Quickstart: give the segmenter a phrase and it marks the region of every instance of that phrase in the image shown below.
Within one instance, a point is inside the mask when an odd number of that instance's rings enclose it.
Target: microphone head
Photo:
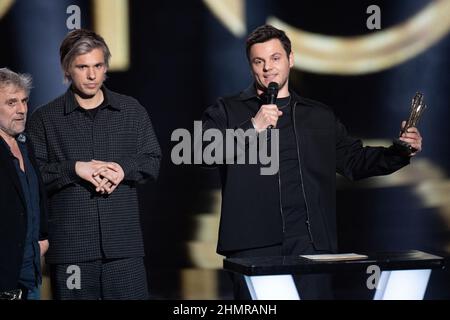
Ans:
[[[267,93],[270,95],[275,95],[275,98],[278,94],[279,87],[278,83],[274,82],[270,82],[267,89]]]
[[[278,94],[279,85],[275,82],[270,82],[267,88],[266,95],[266,103],[269,104],[275,104]]]

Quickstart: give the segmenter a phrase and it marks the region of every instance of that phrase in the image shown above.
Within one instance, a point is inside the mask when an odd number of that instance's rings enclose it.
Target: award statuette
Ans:
[[[410,128],[412,127],[416,127],[421,117],[423,112],[427,107],[424,103],[424,96],[421,92],[417,92],[412,100],[411,111],[408,119],[405,125],[400,132],[400,136]],[[393,140],[395,148],[401,152],[402,154],[409,155],[417,151],[417,150],[407,143],[397,138]]]

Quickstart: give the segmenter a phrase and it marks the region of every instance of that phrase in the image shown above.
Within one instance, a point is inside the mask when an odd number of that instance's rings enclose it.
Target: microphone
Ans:
[[[279,87],[278,83],[274,82],[270,82],[267,89],[265,97],[266,97],[266,104],[275,104],[277,99]],[[274,125],[270,125],[269,124],[268,129],[272,129]]]
[[[269,83],[266,93],[266,103],[269,104],[275,104],[278,94],[279,87],[278,83],[274,82],[270,82],[272,83]]]

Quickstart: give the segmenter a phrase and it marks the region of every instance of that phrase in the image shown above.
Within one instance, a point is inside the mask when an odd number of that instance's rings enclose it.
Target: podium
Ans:
[[[381,270],[373,300],[422,300],[431,274],[431,269],[444,268],[444,258],[417,250],[407,250],[409,251],[393,252],[363,253],[366,257],[359,259],[338,259],[339,255],[336,255],[336,259],[322,260],[316,260],[298,256],[287,256],[240,258],[225,258],[223,264],[225,270],[243,275],[253,300],[301,300],[301,288],[297,289],[292,276],[294,274],[300,276],[304,274],[350,272],[367,272],[371,270]]]

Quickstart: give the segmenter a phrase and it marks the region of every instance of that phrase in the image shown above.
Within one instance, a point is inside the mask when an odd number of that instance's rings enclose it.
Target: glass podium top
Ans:
[[[306,273],[330,273],[350,271],[361,271],[365,272],[368,266],[373,265],[377,265],[382,270],[400,270],[423,269],[430,269],[443,268],[445,264],[445,258],[416,250],[407,250],[409,251],[368,253],[354,254],[344,254],[321,256],[281,256],[265,257],[243,258],[230,258],[224,259],[224,269],[230,271],[249,276]]]

